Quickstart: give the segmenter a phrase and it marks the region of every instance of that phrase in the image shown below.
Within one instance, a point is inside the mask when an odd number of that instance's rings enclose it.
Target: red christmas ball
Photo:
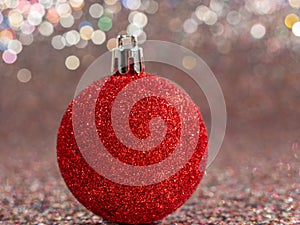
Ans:
[[[170,81],[163,78],[142,72],[138,74],[127,73],[122,75],[112,76],[95,82],[82,91],[70,104],[62,119],[58,134],[57,147],[57,155],[60,171],[68,187],[73,194],[86,208],[105,219],[115,222],[133,224],[150,223],[163,218],[177,209],[193,194],[204,173],[206,164],[208,139],[206,129],[200,112],[198,108],[186,92]]]

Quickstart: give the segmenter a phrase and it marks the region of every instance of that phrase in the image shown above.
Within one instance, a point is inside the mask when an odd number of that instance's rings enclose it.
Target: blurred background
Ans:
[[[65,186],[59,174],[56,161],[56,134],[64,111],[74,95],[76,87],[83,73],[96,58],[115,47],[117,34],[131,33],[137,35],[141,46],[146,40],[160,40],[172,42],[184,46],[199,55],[209,66],[218,80],[225,96],[228,121],[224,142],[218,157],[208,170],[195,196],[183,207],[160,224],[172,224],[178,222],[185,224],[300,224],[299,198],[300,188],[300,21],[300,0],[188,0],[184,1],[174,0],[107,0],[103,1],[65,0],[0,0],[0,77],[0,211],[0,219],[4,224],[22,223],[69,224],[102,223],[101,218],[92,215],[76,202]],[[154,64],[145,64],[158,74],[172,73],[180,82],[180,71]],[[210,110],[202,93],[198,97],[202,112],[209,128],[210,120]],[[189,70],[195,66],[195,58],[182,58],[182,65]]]

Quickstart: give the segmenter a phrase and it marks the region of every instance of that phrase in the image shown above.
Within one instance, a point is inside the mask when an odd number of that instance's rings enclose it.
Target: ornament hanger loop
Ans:
[[[117,39],[117,43],[118,47],[113,49],[112,54],[112,67],[111,72],[115,75],[128,73],[140,73],[144,71],[144,67],[143,52],[142,48],[138,47],[137,41],[137,37],[134,35],[119,35]]]

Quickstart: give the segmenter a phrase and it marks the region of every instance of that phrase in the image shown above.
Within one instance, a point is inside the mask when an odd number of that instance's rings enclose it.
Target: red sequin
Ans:
[[[115,222],[134,224],[148,223],[161,219],[174,211],[179,207],[192,195],[204,174],[207,154],[207,135],[205,126],[198,108],[184,91],[168,80],[149,74],[143,73],[136,75],[129,74],[110,77],[96,82],[89,86],[78,95],[69,106],[62,120],[58,134],[57,147],[57,154],[60,171],[68,187],[76,198],[88,209],[105,219]],[[99,151],[99,145],[91,138],[93,134],[93,121],[99,141],[110,155],[120,163],[127,164],[135,168],[145,167],[167,162],[166,159],[175,154],[178,145],[187,145],[179,154],[180,158],[184,158],[188,148],[194,142],[196,143],[191,155],[184,165],[167,164],[167,169],[176,171],[167,178],[156,183],[141,185],[134,185],[126,184],[130,171],[124,170],[120,171],[120,167],[110,166],[111,161],[102,160],[106,157],[103,152]],[[128,116],[130,130],[136,139],[145,140],[151,136],[151,131],[163,132],[162,142],[149,150],[141,150],[131,149],[122,142],[129,138],[129,132],[124,130],[121,139],[116,135],[112,117],[113,112],[115,118],[123,118],[124,109],[121,102],[134,100],[138,94],[142,94],[147,90],[151,93],[158,93],[143,98],[133,103]],[[148,81],[138,85],[133,94],[124,93],[125,99],[117,99],[121,92],[129,85],[146,77]],[[163,178],[167,171],[159,171],[153,174],[147,174],[148,169],[135,176],[137,180],[149,175],[149,180]],[[110,178],[99,173],[108,164],[110,169]],[[161,123],[150,123],[153,119],[158,117],[164,122],[165,130],[158,126]],[[167,100],[161,97],[163,93],[167,95],[169,100],[176,102],[180,107],[176,107]],[[182,120],[181,117],[192,118],[196,119],[198,123],[191,123],[192,120]],[[121,105],[115,108],[113,106],[118,100]],[[123,183],[118,183],[114,178],[122,180]],[[74,120],[76,120],[76,130],[74,130]],[[172,97],[167,93],[175,93]],[[76,105],[76,114],[74,110],[74,105]],[[198,132],[192,132],[196,128]]]

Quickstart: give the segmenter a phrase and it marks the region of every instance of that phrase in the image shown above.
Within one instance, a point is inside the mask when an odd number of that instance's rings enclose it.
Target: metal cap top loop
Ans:
[[[137,40],[136,36],[132,35],[119,35],[117,39],[117,43],[118,47],[113,49],[112,54],[112,73],[116,75],[119,74],[124,74],[128,72],[133,73],[140,73],[144,71],[143,51],[142,48],[138,47]]]

